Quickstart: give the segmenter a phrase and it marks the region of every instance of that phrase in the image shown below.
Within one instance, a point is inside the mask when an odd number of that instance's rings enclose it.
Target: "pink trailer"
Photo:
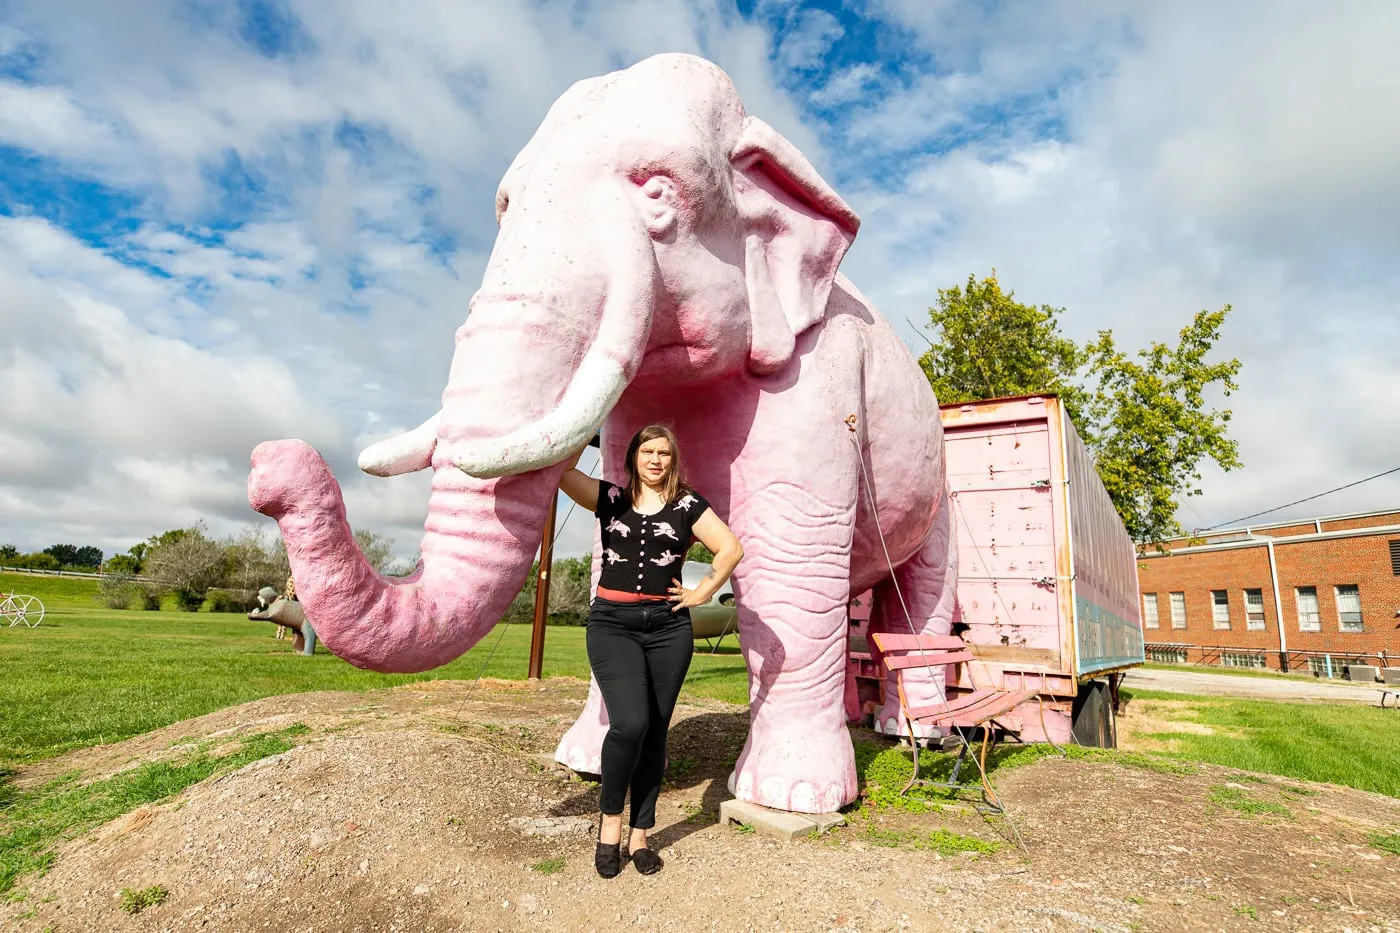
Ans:
[[[1113,706],[1122,672],[1144,661],[1135,549],[1058,397],[1049,395],[948,405],[942,408],[949,492],[959,551],[958,605],[952,630],[969,643],[977,657],[971,673],[978,685],[1037,690],[1040,699],[1017,709],[1026,741],[1044,738],[1100,746],[1116,745]],[[863,637],[869,596],[862,596],[852,611],[852,665],[855,714],[874,699],[871,688],[884,685],[882,674],[868,658]],[[972,688],[951,678],[950,690]]]

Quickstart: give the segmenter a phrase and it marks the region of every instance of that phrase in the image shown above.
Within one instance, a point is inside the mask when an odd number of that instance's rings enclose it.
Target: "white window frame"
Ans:
[[[1262,631],[1266,629],[1266,619],[1263,595],[1263,589],[1243,589],[1246,618],[1246,630],[1251,631]],[[1252,608],[1251,601],[1252,596],[1257,597],[1257,610]]]
[[[1339,631],[1343,633],[1364,633],[1364,623],[1360,600],[1359,585],[1355,584],[1334,585],[1334,594],[1338,615]],[[1348,608],[1344,609],[1344,590],[1347,591],[1348,603],[1354,605],[1354,609]],[[1347,616],[1355,617],[1348,620]]]
[[[1221,656],[1221,666],[1225,667],[1259,669],[1267,668],[1267,663],[1263,655],[1258,653],[1232,652],[1223,652]]]
[[[1171,624],[1171,628],[1175,630],[1185,630],[1187,626],[1187,618],[1184,592],[1169,592],[1169,601]]]
[[[1227,630],[1231,629],[1227,590],[1210,590],[1213,625],[1215,630]]]
[[[1160,623],[1158,597],[1156,593],[1143,593],[1143,613],[1144,627],[1148,629],[1160,629]]]
[[[1298,628],[1300,632],[1321,632],[1320,607],[1315,586],[1296,586],[1295,591],[1295,599],[1298,615]],[[1310,597],[1312,602],[1311,611],[1306,608],[1304,602],[1305,595]]]

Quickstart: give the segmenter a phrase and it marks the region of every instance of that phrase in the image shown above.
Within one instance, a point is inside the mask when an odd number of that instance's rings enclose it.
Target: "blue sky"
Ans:
[[[793,140],[864,218],[845,269],[910,342],[937,290],[995,270],[1022,300],[1065,307],[1064,328],[1077,339],[1111,327],[1125,346],[1170,339],[1197,309],[1234,305],[1221,350],[1244,360],[1233,423],[1247,468],[1225,477],[1209,469],[1181,520],[1204,527],[1400,464],[1400,380],[1392,349],[1399,343],[1400,75],[1389,63],[1400,36],[1400,14],[1391,2],[1280,3],[1266,22],[1255,3],[947,2],[940,0],[702,0],[434,3],[130,0],[124,3],[10,0],[0,8],[0,536],[29,550],[60,541],[122,549],[149,534],[204,518],[221,534],[254,520],[242,495],[248,450],[266,437],[303,436],[326,455],[344,483],[352,522],[391,535],[405,557],[415,550],[427,497],[423,476],[373,481],[352,468],[359,447],[418,422],[436,407],[456,330],[494,241],[494,186],[555,97],[572,82],[665,50],[706,54],[732,74],[749,108]],[[1400,481],[1393,477],[1302,507],[1304,515],[1400,505]],[[589,532],[581,521],[564,532],[563,553],[585,550]]]

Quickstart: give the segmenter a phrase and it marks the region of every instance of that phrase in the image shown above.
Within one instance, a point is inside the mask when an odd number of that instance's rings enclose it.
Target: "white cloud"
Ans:
[[[81,111],[67,92],[56,88],[30,86],[11,81],[0,81],[0,142],[60,158],[84,160],[90,159],[114,141],[110,128],[90,118]]]
[[[1127,347],[1171,341],[1197,309],[1234,305],[1218,352],[1244,361],[1240,391],[1228,401],[1246,469],[1225,476],[1208,469],[1202,497],[1191,500],[1181,517],[1190,524],[1210,524],[1308,495],[1400,464],[1400,415],[1389,402],[1400,389],[1400,372],[1389,349],[1400,335],[1400,276],[1394,266],[1400,181],[1392,168],[1400,154],[1400,78],[1385,64],[1400,37],[1399,11],[1384,2],[1323,9],[1299,3],[1263,19],[1250,3],[1138,7],[1130,21],[1087,3],[1007,5],[993,8],[890,2],[887,8],[920,34],[939,66],[904,90],[883,86],[875,110],[854,116],[847,136],[868,145],[864,159],[895,168],[895,181],[857,183],[847,193],[866,221],[849,264],[914,346],[905,317],[921,322],[938,289],[995,269],[1022,300],[1066,307],[1065,328],[1080,339],[1109,326]],[[1400,505],[1400,482],[1393,478],[1299,507],[1300,514]],[[903,160],[891,154],[920,143],[937,145],[934,153]],[[1059,127],[1052,142],[1036,128],[1049,120]]]
[[[14,20],[24,34],[3,41],[40,49],[35,84],[2,85],[22,107],[0,108],[0,138],[53,158],[138,201],[137,230],[95,233],[96,244],[37,217],[0,219],[0,291],[7,339],[0,343],[0,443],[0,515],[0,538],[32,549],[72,538],[121,549],[148,535],[205,516],[221,534],[252,518],[242,491],[249,451],[260,439],[298,435],[317,445],[342,481],[352,522],[391,535],[404,558],[416,550],[427,501],[427,476],[372,479],[353,469],[358,446],[417,423],[437,408],[459,326],[495,235],[492,200],[498,178],[558,94],[574,81],[661,51],[699,51],[723,63],[753,107],[807,150],[819,150],[796,105],[775,87],[768,62],[769,35],[722,3],[651,3],[642,18],[632,3],[601,3],[581,10],[523,2],[482,5],[427,4],[391,10],[379,3],[293,4],[307,40],[292,54],[266,59],[238,40],[234,8],[221,9],[213,30],[168,0],[109,5],[58,1],[22,5]],[[590,550],[592,529],[578,517],[562,530],[560,554]]]
[[[801,148],[863,215],[864,227],[846,269],[908,338],[938,289],[995,268],[1023,300],[1067,306],[1066,326],[1078,337],[1112,326],[1127,346],[1172,337],[1197,309],[1235,304],[1221,351],[1245,359],[1241,392],[1231,400],[1247,471],[1206,477],[1207,492],[1182,517],[1213,523],[1400,463],[1395,347],[1400,278],[1395,266],[1400,79],[1386,64],[1400,34],[1391,4],[1293,5],[1264,20],[1249,3],[1161,4],[1127,13],[1111,3],[988,4],[886,0],[878,6],[919,41],[894,71],[859,62],[833,75],[802,71],[825,56],[842,31],[830,15],[786,3],[761,3],[762,18],[785,24],[777,37],[721,1],[636,3],[292,4],[306,42],[270,59],[239,40],[232,5],[207,29],[174,0],[106,4],[49,0],[15,5],[13,25],[0,27],[0,53],[36,48],[33,83],[0,82],[0,139],[53,159],[135,200],[135,230],[66,230],[37,216],[0,217],[0,538],[34,549],[61,540],[123,548],[152,533],[206,516],[220,533],[252,518],[240,488],[250,447],[271,436],[302,436],[319,446],[343,481],[352,522],[389,534],[405,558],[416,549],[427,499],[426,476],[369,479],[352,466],[358,446],[419,422],[438,406],[453,341],[496,234],[491,199],[500,174],[556,96],[573,81],[660,51],[698,51],[732,75],[748,106]],[[1400,481],[1315,506],[1400,503]],[[588,551],[592,526],[577,514],[562,531],[559,554]],[[838,129],[810,125],[802,108],[850,106]]]

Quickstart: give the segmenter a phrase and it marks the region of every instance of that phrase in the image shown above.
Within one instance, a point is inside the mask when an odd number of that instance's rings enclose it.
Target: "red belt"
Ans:
[[[651,601],[669,601],[669,596],[659,596],[641,593],[632,593],[610,589],[599,585],[596,592],[598,597],[616,602],[633,603]]]

